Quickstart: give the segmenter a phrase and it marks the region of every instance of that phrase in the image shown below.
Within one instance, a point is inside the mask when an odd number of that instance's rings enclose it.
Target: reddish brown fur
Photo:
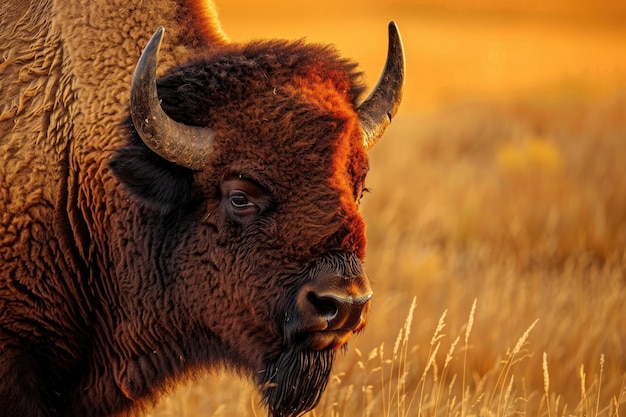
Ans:
[[[358,213],[354,202],[360,200],[368,167],[367,155],[362,145],[362,136],[358,122],[354,115],[354,104],[338,95],[337,92],[346,92],[352,88],[351,81],[345,78],[345,73],[335,70],[328,70],[320,65],[316,65],[306,72],[306,76],[294,80],[297,89],[301,94],[306,95],[308,101],[318,107],[327,111],[339,120],[345,120],[342,130],[338,134],[332,150],[333,158],[330,182],[333,188],[341,191],[340,205],[342,213],[347,221],[346,228],[349,232],[343,239],[342,246],[346,251],[357,254],[363,260],[366,242],[364,222]]]

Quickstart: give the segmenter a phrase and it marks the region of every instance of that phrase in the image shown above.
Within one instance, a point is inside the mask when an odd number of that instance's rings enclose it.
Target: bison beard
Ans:
[[[327,350],[321,351],[315,351],[305,348],[300,345],[292,345],[275,360],[268,365],[259,382],[264,400],[272,417],[292,417],[299,416],[315,407],[319,401],[328,381],[335,355],[334,351]]]

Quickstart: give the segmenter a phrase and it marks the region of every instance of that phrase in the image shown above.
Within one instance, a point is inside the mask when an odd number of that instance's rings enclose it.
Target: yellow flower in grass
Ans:
[[[560,170],[563,165],[562,155],[554,143],[549,139],[538,136],[529,136],[519,143],[508,143],[503,146],[497,151],[496,158],[498,165],[507,170],[517,172],[525,172],[538,169],[554,172]]]

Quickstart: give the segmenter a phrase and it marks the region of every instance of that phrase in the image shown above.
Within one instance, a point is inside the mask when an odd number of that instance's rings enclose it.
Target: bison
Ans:
[[[207,370],[223,368],[253,377],[273,417],[298,416],[315,406],[324,390],[336,352],[365,325],[373,291],[364,272],[365,224],[358,210],[368,168],[368,153],[394,117],[402,95],[405,60],[396,24],[390,23],[387,61],[378,85],[363,101],[364,84],[355,64],[340,57],[333,48],[297,41],[270,40],[239,44],[230,41],[220,27],[213,4],[200,0],[7,0],[0,9],[0,363],[0,414],[27,417],[136,415],[174,384]]]

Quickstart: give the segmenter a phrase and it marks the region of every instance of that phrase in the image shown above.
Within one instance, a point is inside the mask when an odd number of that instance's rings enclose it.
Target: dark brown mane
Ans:
[[[332,46],[307,44],[303,41],[275,41],[260,41],[242,45],[229,45],[213,52],[208,56],[169,70],[158,82],[159,95],[167,103],[176,103],[166,107],[166,111],[176,120],[189,124],[202,124],[209,121],[192,120],[193,117],[188,110],[206,106],[216,107],[248,97],[253,90],[256,94],[264,90],[274,93],[288,85],[298,89],[297,79],[307,80],[312,84],[324,83],[330,88],[343,93],[346,99],[353,107],[357,106],[365,89],[362,74],[355,63],[340,57],[337,51]]]

